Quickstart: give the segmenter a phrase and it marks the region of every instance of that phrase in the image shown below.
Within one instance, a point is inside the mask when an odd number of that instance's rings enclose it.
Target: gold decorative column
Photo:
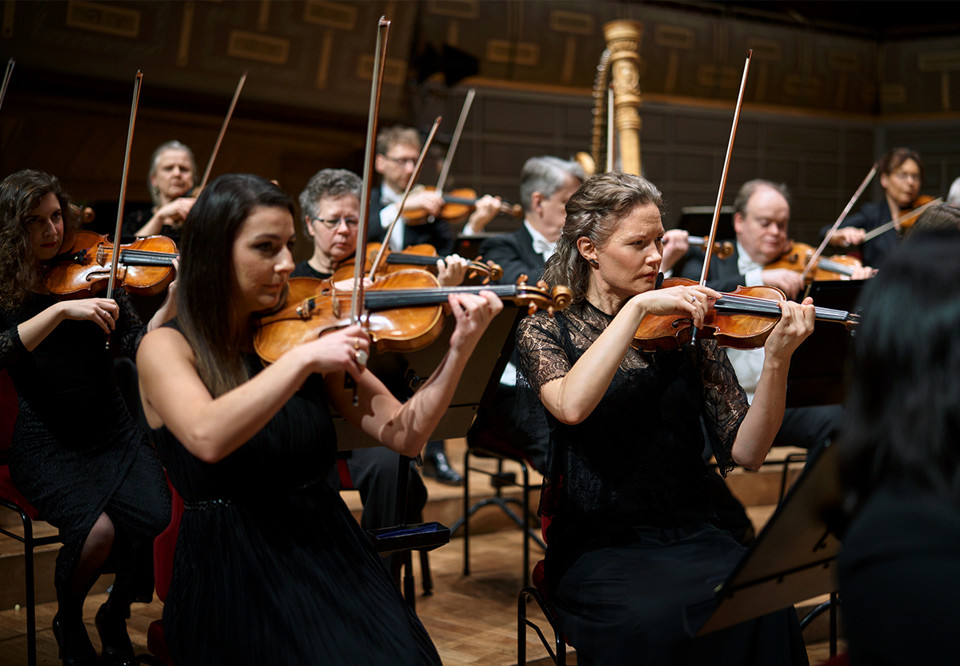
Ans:
[[[608,50],[613,92],[614,116],[615,133],[618,138],[620,169],[627,173],[641,175],[641,163],[640,140],[641,119],[638,110],[641,103],[639,80],[639,50],[644,24],[631,20],[617,20],[605,24],[603,28]],[[608,132],[613,129],[608,127]]]

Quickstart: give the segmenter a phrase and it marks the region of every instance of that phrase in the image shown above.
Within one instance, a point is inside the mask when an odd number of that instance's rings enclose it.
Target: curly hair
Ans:
[[[0,184],[0,308],[15,309],[21,305],[31,290],[41,283],[46,267],[35,255],[30,244],[30,233],[25,223],[31,212],[40,205],[41,200],[50,193],[55,193],[61,208],[64,230],[63,247],[69,247],[81,221],[78,210],[70,202],[70,197],[64,192],[58,179],[54,176],[40,171],[27,169],[8,175]]]
[[[551,285],[566,285],[572,290],[574,302],[579,302],[585,297],[589,281],[590,267],[586,259],[580,254],[577,244],[579,238],[586,237],[598,248],[605,246],[621,220],[639,205],[654,204],[662,214],[662,195],[658,188],[651,182],[641,177],[617,171],[592,176],[572,195],[566,205],[566,221],[554,254],[547,262],[542,279]]]
[[[324,198],[336,198],[346,194],[355,196],[358,200],[361,198],[362,182],[359,176],[350,171],[343,169],[323,169],[314,175],[300,194],[298,199],[302,214],[304,218],[303,222],[305,226],[316,216],[320,201]]]

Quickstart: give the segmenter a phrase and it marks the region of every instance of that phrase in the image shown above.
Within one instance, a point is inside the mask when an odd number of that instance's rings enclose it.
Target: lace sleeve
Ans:
[[[521,320],[517,333],[517,347],[519,363],[519,371],[528,381],[535,394],[539,396],[542,386],[567,374],[572,364],[561,343],[560,314],[551,317],[546,313],[540,312]]]
[[[129,296],[122,288],[115,292],[115,299],[120,309],[120,313],[112,339],[116,341],[119,350],[126,356],[134,359],[141,340],[146,331],[146,327],[143,323]]]
[[[16,362],[26,351],[19,335],[18,325],[15,324],[0,332],[0,369],[8,367]],[[4,317],[0,322],[6,323]]]
[[[721,473],[725,476],[735,465],[732,459],[732,447],[740,425],[748,409],[746,394],[739,384],[735,371],[726,354],[715,341],[706,340],[701,343],[701,371],[704,394],[705,416],[707,431],[713,451]]]

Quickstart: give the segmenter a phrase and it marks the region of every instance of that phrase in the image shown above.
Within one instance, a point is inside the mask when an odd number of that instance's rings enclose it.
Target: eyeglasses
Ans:
[[[899,180],[903,182],[910,181],[921,182],[921,177],[919,173],[913,173],[907,172],[900,171],[892,173],[892,175]]]
[[[343,222],[348,228],[353,229],[357,228],[359,224],[359,220],[355,218],[344,218],[342,217],[333,219],[313,218],[313,221],[321,223],[330,230],[336,229]]]
[[[414,166],[418,160],[415,158],[397,158],[383,155],[384,159],[399,165],[402,167],[410,166]]]

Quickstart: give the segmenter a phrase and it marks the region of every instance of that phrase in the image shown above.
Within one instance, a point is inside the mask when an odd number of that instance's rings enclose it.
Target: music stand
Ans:
[[[837,462],[837,447],[828,443],[817,458],[808,465],[767,524],[734,569],[716,591],[713,600],[687,608],[685,620],[690,634],[699,636],[791,606],[797,602],[836,590],[835,561],[840,549],[840,541],[831,528],[832,518],[839,504],[840,489]]]
[[[818,322],[812,334],[797,348],[792,357],[787,382],[786,407],[799,407],[843,403],[845,396],[845,372],[852,334],[843,325],[827,322]],[[841,281],[817,281],[810,283],[803,297],[812,296],[815,306],[853,312],[864,280],[845,280]]]
[[[705,236],[709,235],[715,210],[714,206],[689,206],[681,208],[681,216],[677,224],[677,228],[687,230],[691,236]],[[722,206],[720,210],[716,240],[721,241],[736,238],[733,223],[734,210],[732,206]]]

